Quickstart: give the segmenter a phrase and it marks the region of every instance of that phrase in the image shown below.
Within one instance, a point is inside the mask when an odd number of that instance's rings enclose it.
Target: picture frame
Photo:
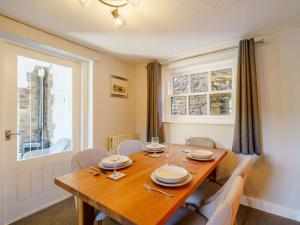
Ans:
[[[110,95],[111,97],[115,97],[128,98],[129,96],[129,80],[126,78],[114,75],[110,75]]]

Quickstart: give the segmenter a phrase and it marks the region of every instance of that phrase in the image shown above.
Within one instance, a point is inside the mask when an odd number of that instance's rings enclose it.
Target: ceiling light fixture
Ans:
[[[141,0],[97,0],[101,3],[107,6],[115,8],[111,13],[115,21],[115,24],[120,28],[126,25],[126,21],[123,16],[119,14],[119,8],[129,5],[136,7],[140,4]],[[91,4],[93,0],[79,0],[79,2],[82,7],[86,7],[90,5]]]
[[[126,21],[123,16],[119,14],[118,9],[117,7],[116,9],[114,9],[111,13],[113,17],[115,20],[115,24],[120,28],[126,25]]]

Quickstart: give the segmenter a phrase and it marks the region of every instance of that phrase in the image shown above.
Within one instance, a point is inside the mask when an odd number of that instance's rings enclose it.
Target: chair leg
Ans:
[[[102,220],[100,221],[99,222],[98,220],[97,225],[102,225],[103,224]]]

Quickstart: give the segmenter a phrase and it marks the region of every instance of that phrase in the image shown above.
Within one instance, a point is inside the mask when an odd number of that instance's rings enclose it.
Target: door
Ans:
[[[81,99],[80,80],[80,63],[71,61],[10,44],[4,43],[4,50],[4,123],[5,135],[3,161],[4,170],[3,177],[3,210],[4,224],[8,224],[67,197],[67,193],[63,191],[54,185],[54,178],[70,172],[70,161],[72,156],[79,151],[81,145],[80,122]]]

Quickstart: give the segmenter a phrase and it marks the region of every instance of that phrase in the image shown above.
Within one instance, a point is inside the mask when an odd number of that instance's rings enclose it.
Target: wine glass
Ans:
[[[171,144],[167,143],[165,143],[164,151],[165,151],[167,159],[167,165],[168,167],[170,165],[169,160],[170,162],[170,158],[173,152],[171,146]]]
[[[157,149],[159,142],[159,138],[157,137],[152,137],[151,141],[153,146],[154,146],[154,152],[153,157],[158,157],[159,155],[157,153]]]
[[[114,173],[113,171],[112,177],[116,178],[119,174],[117,171],[116,166],[117,168],[117,162],[120,158],[120,156],[118,148],[114,149],[113,149],[109,151],[110,153],[110,159],[114,164]]]
[[[186,135],[185,138],[185,142],[186,148],[185,146],[184,152],[189,153],[190,153],[190,146],[189,148],[190,144],[190,137]]]

